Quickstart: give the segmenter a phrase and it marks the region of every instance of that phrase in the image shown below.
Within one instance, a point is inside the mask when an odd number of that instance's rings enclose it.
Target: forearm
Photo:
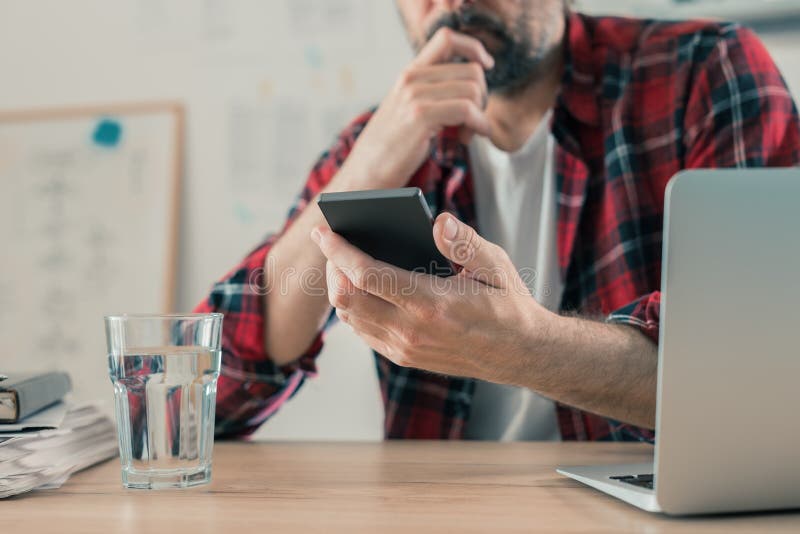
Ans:
[[[292,362],[306,351],[324,324],[330,312],[325,279],[325,257],[309,238],[311,230],[316,226],[325,223],[323,215],[316,205],[316,196],[271,249],[265,260],[266,286],[265,303],[265,349],[276,364],[282,365]],[[337,175],[321,192],[327,192],[351,190],[357,187],[357,182],[349,177],[353,174],[345,165]]]
[[[523,366],[518,385],[528,387],[560,402],[583,410],[648,429],[655,428],[657,376],[657,346],[634,327],[608,324],[574,317],[555,317],[544,333],[540,332],[533,341],[535,348],[527,353],[535,354],[533,362]]]

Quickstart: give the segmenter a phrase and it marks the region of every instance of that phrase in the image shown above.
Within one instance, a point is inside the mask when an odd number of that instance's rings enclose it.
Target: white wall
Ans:
[[[800,62],[797,55],[800,54],[800,20],[798,20],[796,27],[792,31],[786,30],[770,32],[760,31],[760,36],[772,54],[793,92],[797,101],[800,102]]]
[[[187,170],[184,183],[178,298],[179,310],[190,310],[206,293],[211,283],[235,264],[267,231],[278,229],[315,158],[354,115],[379,101],[410,54],[392,3],[369,0],[151,0],[106,1],[102,0],[0,0],[0,109],[36,108],[78,104],[158,100],[183,100],[187,110]],[[320,375],[262,432],[265,437],[380,439],[382,414],[371,354],[346,327],[337,328],[320,360]],[[111,383],[102,383],[96,389],[111,398]],[[85,355],[103,365],[102,355]],[[79,399],[88,392],[76,392]]]
[[[188,310],[205,295],[210,283],[228,269],[267,231],[277,229],[315,156],[328,145],[334,133],[358,111],[378,102],[410,55],[392,1],[357,0],[132,0],[112,2],[100,0],[0,0],[0,109],[11,109],[163,99],[184,101],[188,112],[187,169],[185,180],[178,294],[179,309]],[[321,377],[312,382],[257,434],[262,438],[380,439],[382,414],[372,360],[366,348],[345,328],[337,328],[320,360]],[[764,37],[795,90],[800,94],[800,65],[796,60],[800,38],[787,33]]]

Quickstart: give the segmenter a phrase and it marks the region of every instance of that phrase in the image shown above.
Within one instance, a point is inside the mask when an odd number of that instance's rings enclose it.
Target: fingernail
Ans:
[[[452,241],[456,238],[458,230],[458,224],[453,216],[448,216],[445,222],[444,235],[445,239]]]
[[[316,228],[314,228],[311,233],[310,236],[312,240],[313,241],[317,244],[319,245],[321,239],[321,235],[320,231]]]
[[[494,62],[494,57],[488,52],[489,51],[484,49],[482,52],[484,66],[488,69],[490,69],[494,66],[495,60]]]

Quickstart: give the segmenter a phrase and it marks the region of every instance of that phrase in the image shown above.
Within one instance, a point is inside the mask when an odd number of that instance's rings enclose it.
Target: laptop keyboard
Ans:
[[[629,484],[648,489],[654,489],[654,474],[641,474],[639,475],[635,475],[615,476],[609,477],[613,480],[617,480]]]

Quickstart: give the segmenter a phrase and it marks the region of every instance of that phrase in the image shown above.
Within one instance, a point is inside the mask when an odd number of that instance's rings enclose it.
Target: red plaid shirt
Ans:
[[[565,74],[551,123],[557,144],[558,257],[565,289],[560,309],[635,326],[656,342],[658,338],[664,193],[668,180],[682,168],[790,166],[800,165],[800,127],[795,106],[780,73],[754,33],[737,25],[695,21],[674,23],[574,15],[569,17]],[[323,332],[295,363],[278,368],[265,352],[263,298],[252,287],[278,234],[268,238],[216,285],[197,312],[224,312],[222,375],[218,383],[217,432],[220,436],[249,435],[298,390],[305,378],[316,374],[315,359],[322,347]],[[460,438],[469,418],[474,380],[448,377],[397,366],[376,353],[375,358],[385,409],[386,438]],[[431,155],[408,183],[422,189],[433,213],[448,211],[475,227],[475,200],[467,150],[448,129],[435,140]],[[371,115],[367,113],[354,121],[315,165],[295,206],[289,212],[287,227],[337,172]],[[652,439],[652,433],[558,404],[560,430],[564,439]]]

